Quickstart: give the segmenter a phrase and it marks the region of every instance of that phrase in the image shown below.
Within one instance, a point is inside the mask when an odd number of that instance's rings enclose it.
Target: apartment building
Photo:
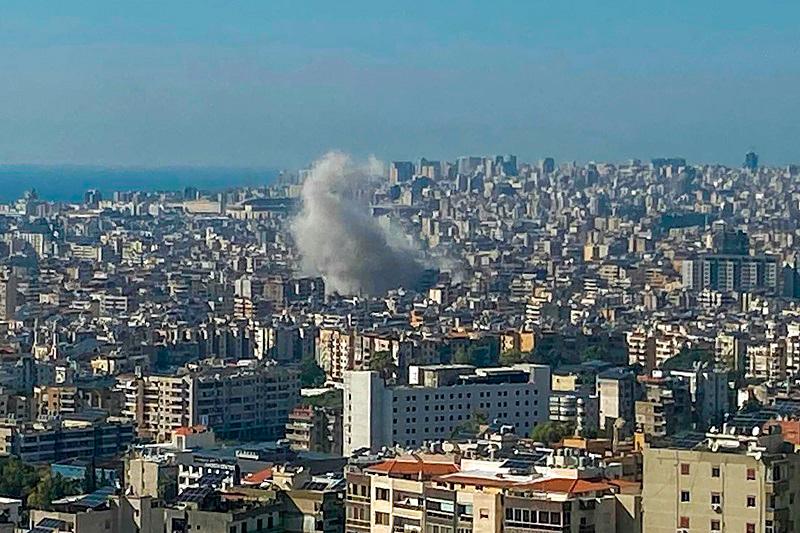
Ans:
[[[747,370],[746,374],[748,377],[770,381],[782,381],[786,379],[787,373],[786,342],[782,339],[777,341],[767,341],[755,343],[751,343],[747,348],[746,356]]]
[[[778,287],[778,266],[776,257],[767,255],[757,256],[725,254],[701,254],[696,257],[682,261],[682,274],[683,286],[690,290],[699,291],[703,289],[710,289],[725,292],[741,291],[746,292],[756,291],[774,294]]]
[[[383,460],[364,469],[352,469],[346,473],[347,482],[345,531],[349,533],[404,531],[415,531],[431,533],[484,532],[502,532],[523,533],[531,531],[573,532],[634,533],[641,531],[641,519],[638,484],[610,481],[598,476],[599,470],[585,461],[588,457],[572,462],[554,462],[542,472],[514,470],[503,461],[468,460],[446,455],[415,454]]]
[[[599,413],[599,423],[601,430],[611,431],[619,419],[624,433],[632,432],[634,421],[634,407],[636,382],[634,374],[626,369],[616,368],[604,371],[597,375],[596,382],[596,389],[600,400]]]
[[[688,385],[681,380],[671,379],[644,378],[640,376],[639,380],[643,391],[641,400],[635,401],[635,414],[636,432],[655,437],[661,437],[672,434],[679,430],[690,427],[692,418],[691,399]]]
[[[76,458],[109,457],[124,453],[134,438],[134,427],[130,422],[123,420],[98,418],[94,419],[84,418],[67,420],[57,423],[41,424],[31,423],[0,426],[0,454],[14,455],[24,461],[34,463],[55,461]]]
[[[549,416],[548,404],[551,387],[550,367],[540,365],[517,365],[510,367],[476,369],[468,365],[410,366],[408,385],[388,386],[376,371],[347,371],[344,376],[344,431],[343,454],[348,455],[361,448],[375,450],[394,444],[409,446],[419,446],[427,441],[446,439],[480,412],[488,421],[496,420],[504,424],[513,426],[518,434],[528,434],[537,424],[547,421]]]
[[[743,372],[746,366],[747,340],[743,334],[733,333],[720,333],[715,340],[715,361],[719,364],[724,366],[732,370]]]
[[[656,364],[656,349],[655,338],[652,333],[643,328],[638,328],[634,330],[626,333],[626,342],[628,353],[628,358],[629,364],[634,365],[638,364],[647,371],[654,369]]]
[[[290,412],[286,426],[286,438],[290,443],[291,448],[295,450],[302,450],[337,454],[341,453],[342,435],[342,414],[340,410],[310,405],[298,405]]]
[[[775,426],[763,434],[759,429],[743,434],[733,428],[726,428],[720,433],[694,433],[684,434],[644,450],[643,498],[644,530],[650,533],[667,533],[697,531],[732,531],[750,533],[786,533],[796,531],[800,523],[800,499],[795,497],[792,475],[800,466],[800,456],[792,452],[790,444],[784,443],[779,426]]]
[[[125,394],[125,415],[135,421],[140,435],[161,442],[169,442],[174,431],[181,427],[203,425],[213,429],[218,437],[243,440],[273,440],[283,437],[288,414],[296,402],[299,394],[299,382],[296,372],[270,365],[249,362],[243,365],[194,367],[177,376],[150,375],[137,377],[129,376],[121,378],[117,385]]]
[[[341,382],[346,371],[353,368],[354,352],[354,335],[352,331],[335,328],[319,328],[316,350],[316,361],[323,370],[330,381]]]

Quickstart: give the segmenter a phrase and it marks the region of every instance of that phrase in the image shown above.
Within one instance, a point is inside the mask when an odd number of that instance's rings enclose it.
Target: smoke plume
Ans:
[[[406,244],[370,214],[368,200],[375,180],[382,172],[382,165],[373,159],[365,164],[355,163],[346,153],[330,152],[314,163],[302,187],[302,210],[294,220],[292,229],[304,270],[324,277],[327,289],[346,294],[360,293],[380,294],[397,287],[412,288],[420,278],[424,269],[414,249]]]

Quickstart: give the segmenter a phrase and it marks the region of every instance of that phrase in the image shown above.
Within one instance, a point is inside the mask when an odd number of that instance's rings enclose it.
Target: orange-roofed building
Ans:
[[[271,480],[273,476],[273,471],[271,467],[258,471],[249,473],[242,478],[241,484],[245,486],[260,486],[265,482]]]
[[[423,457],[416,455],[411,455],[387,460],[367,468],[367,472],[380,475],[386,475],[391,477],[424,481],[429,480],[434,477],[456,472],[460,469],[452,457],[436,458],[427,460]]]
[[[543,477],[536,472],[512,474],[501,462],[483,461],[457,463],[447,456],[410,456],[385,460],[358,472],[348,472],[346,531],[388,533],[397,531],[494,533],[569,532],[623,533],[641,531],[641,488],[639,484],[595,478],[567,477]]]
[[[195,425],[193,426],[185,426],[175,429],[172,434],[172,443],[178,450],[184,450],[206,448],[212,448],[217,444],[213,430],[203,425]]]

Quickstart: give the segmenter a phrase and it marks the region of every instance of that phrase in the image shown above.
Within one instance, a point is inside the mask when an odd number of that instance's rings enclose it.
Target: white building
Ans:
[[[547,422],[549,415],[548,403],[551,390],[550,368],[542,365],[521,364],[511,367],[478,369],[467,365],[410,366],[409,371],[409,385],[387,386],[376,371],[348,371],[344,373],[344,432],[343,452],[346,456],[359,449],[366,448],[376,451],[382,447],[397,444],[408,446],[420,446],[426,441],[446,439],[480,413],[490,422],[496,420],[506,425],[513,425],[519,435],[527,435],[538,423]]]

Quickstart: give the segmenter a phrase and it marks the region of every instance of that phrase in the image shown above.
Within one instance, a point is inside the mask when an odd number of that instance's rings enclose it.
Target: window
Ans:
[[[681,495],[680,496],[681,502],[685,503],[690,501],[690,492],[688,491],[681,491]]]
[[[720,467],[718,466],[712,466],[711,472],[711,476],[715,478],[719,478],[720,476]]]
[[[721,529],[721,525],[720,520],[711,520],[710,526],[710,530],[713,531],[720,531]]]
[[[756,478],[756,473],[755,469],[751,468],[748,468],[746,473],[747,477],[747,480],[755,480]]]
[[[375,524],[388,526],[390,518],[388,513],[379,512],[375,512]]]
[[[681,463],[680,467],[681,475],[689,475],[690,473],[690,465],[686,463]]]
[[[715,492],[711,493],[711,504],[714,505],[720,505],[721,503],[721,494],[719,493]]]
[[[679,527],[683,529],[689,529],[690,527],[690,521],[689,517],[683,516],[682,515],[679,519]]]
[[[389,490],[385,488],[376,488],[376,498],[377,500],[388,501],[389,499]]]
[[[756,533],[756,528],[754,523],[747,523],[746,526],[746,533]]]
[[[753,495],[748,495],[746,499],[747,507],[750,508],[755,508],[756,506],[756,497]]]

